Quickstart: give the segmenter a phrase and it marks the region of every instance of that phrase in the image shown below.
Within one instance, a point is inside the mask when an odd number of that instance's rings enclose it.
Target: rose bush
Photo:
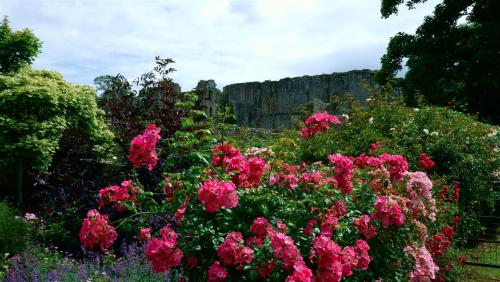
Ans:
[[[136,236],[146,244],[146,256],[156,272],[176,272],[189,281],[229,281],[252,280],[289,281],[339,281],[345,279],[353,281],[390,281],[399,280],[424,281],[452,279],[450,272],[457,263],[448,250],[452,245],[455,230],[460,220],[457,216],[459,193],[452,189],[441,179],[431,180],[425,172],[411,172],[405,156],[390,154],[374,149],[357,156],[345,156],[333,152],[324,160],[311,163],[288,163],[270,154],[258,154],[268,150],[250,150],[245,154],[227,142],[221,142],[211,150],[211,161],[203,158],[205,165],[194,165],[185,170],[170,173],[156,193],[134,188],[134,197],[120,197],[109,202],[117,208],[127,208],[131,214],[113,224],[119,230],[125,223],[136,228]],[[91,211],[81,229],[83,247],[107,249],[116,235],[112,226],[96,211]],[[324,133],[325,126],[316,126],[324,121],[338,125],[340,119],[324,113],[311,118],[305,138]],[[169,216],[173,219],[160,228],[153,226],[156,216]],[[135,187],[136,180],[124,183],[123,187]],[[149,155],[155,155],[154,146],[150,146]],[[100,194],[109,195],[109,186]]]

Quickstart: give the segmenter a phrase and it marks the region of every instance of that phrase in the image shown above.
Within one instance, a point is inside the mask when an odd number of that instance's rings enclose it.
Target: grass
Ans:
[[[469,262],[483,263],[486,264],[500,265],[500,243],[488,243],[482,243],[475,248],[471,249],[466,249],[463,254],[467,256]],[[500,281],[500,268],[483,267],[467,265],[465,268],[465,274],[462,281]],[[493,240],[500,241],[500,227],[490,229],[494,231],[489,234],[497,234],[491,238],[487,238]]]

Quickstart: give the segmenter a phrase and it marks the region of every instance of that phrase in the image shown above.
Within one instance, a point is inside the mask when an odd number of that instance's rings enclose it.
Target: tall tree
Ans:
[[[0,26],[0,73],[14,72],[20,69],[20,67],[26,64],[30,65],[38,54],[40,53],[42,45],[41,41],[28,29],[24,29],[20,31],[13,31],[11,28],[7,17],[4,17]]]
[[[444,0],[435,6],[433,14],[426,17],[414,35],[401,32],[392,37],[387,48],[386,54],[381,58],[382,67],[377,75],[377,79],[380,84],[384,84],[395,77],[396,73],[402,69],[405,59],[408,70],[404,78],[398,83],[404,91],[408,104],[415,103],[417,94],[423,95],[431,104],[446,105],[474,114],[478,114],[479,118],[499,124],[500,118],[498,106],[500,102],[500,16],[500,0]],[[384,18],[397,14],[399,6],[404,3],[411,9],[428,0],[382,0],[381,13]]]

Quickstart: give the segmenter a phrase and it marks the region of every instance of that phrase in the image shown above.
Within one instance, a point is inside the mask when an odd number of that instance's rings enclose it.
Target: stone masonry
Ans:
[[[363,102],[369,95],[371,90],[377,87],[374,78],[374,71],[368,70],[354,70],[347,72],[289,78],[285,78],[278,81],[252,82],[232,84],[224,87],[222,93],[218,92],[214,80],[200,81],[197,88],[205,92],[202,103],[207,107],[207,114],[215,113],[216,105],[223,106],[230,105],[233,109],[239,124],[248,127],[273,129],[283,127],[294,127],[294,119],[303,119],[306,112],[329,111],[334,111],[333,105],[337,97],[350,93],[352,97]]]

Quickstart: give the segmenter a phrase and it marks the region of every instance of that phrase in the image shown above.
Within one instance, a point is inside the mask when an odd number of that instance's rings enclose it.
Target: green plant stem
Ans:
[[[137,213],[122,219],[120,219],[114,222],[113,224],[117,222],[121,222],[114,228],[118,228],[124,223],[128,220],[129,220],[139,215],[148,214],[159,214],[162,212],[140,212],[138,213]]]

